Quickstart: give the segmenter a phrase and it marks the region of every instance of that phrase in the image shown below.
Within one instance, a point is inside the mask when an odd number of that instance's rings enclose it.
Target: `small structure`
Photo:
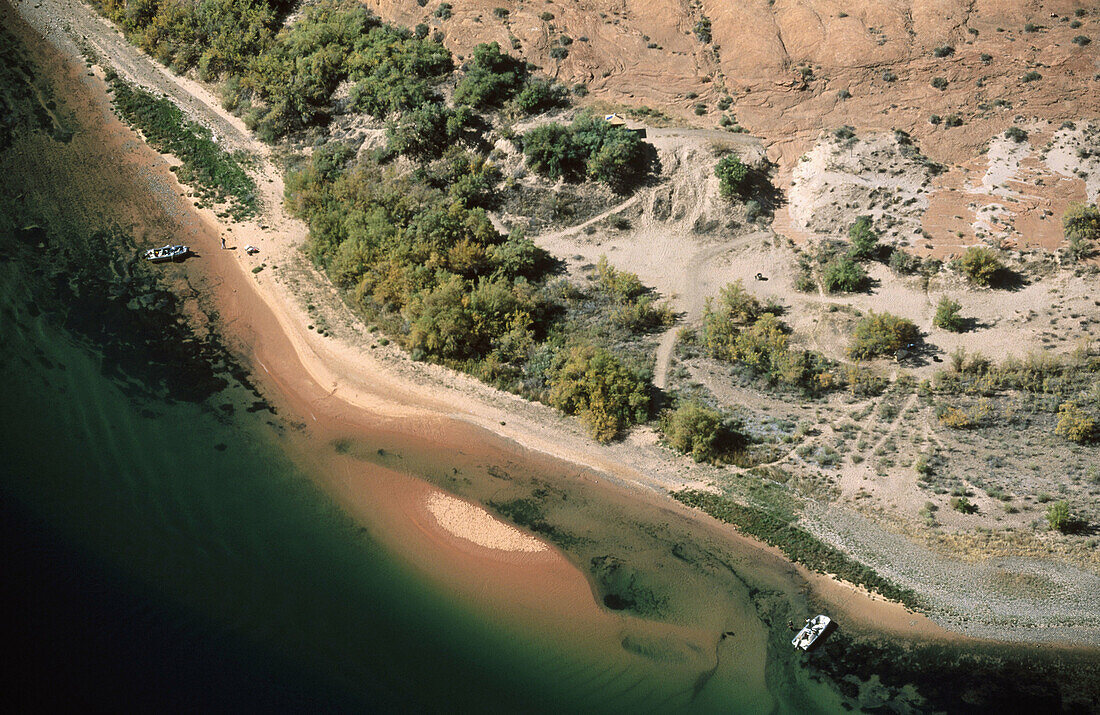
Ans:
[[[636,134],[641,139],[646,138],[646,131],[645,127],[637,123],[629,122],[624,118],[617,114],[612,113],[604,116],[604,120],[613,127],[621,127]]]

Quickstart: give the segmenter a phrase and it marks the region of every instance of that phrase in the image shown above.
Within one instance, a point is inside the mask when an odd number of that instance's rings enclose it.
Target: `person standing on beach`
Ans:
[[[221,236],[221,248],[224,249],[226,248],[226,240],[224,236],[225,235]]]

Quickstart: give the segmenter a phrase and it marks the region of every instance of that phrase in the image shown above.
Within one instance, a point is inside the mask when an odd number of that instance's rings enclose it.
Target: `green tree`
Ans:
[[[584,173],[584,150],[575,143],[570,129],[558,123],[548,123],[536,127],[523,135],[522,144],[527,165],[537,172],[554,180],[562,178],[575,181]]]
[[[749,168],[734,154],[729,154],[720,159],[715,168],[715,173],[719,180],[720,191],[723,197],[730,198],[743,197],[748,188]]]
[[[719,463],[727,459],[746,442],[736,422],[717,410],[707,407],[695,399],[684,403],[663,415],[660,426],[662,434],[671,447],[690,456],[697,462]]]
[[[716,301],[707,298],[703,318],[703,343],[710,355],[720,359],[735,360],[737,354],[736,339],[741,330],[755,322],[763,311],[763,306],[757,298],[744,289],[741,282],[737,281],[722,288]]]
[[[386,134],[391,150],[421,160],[439,157],[450,147],[460,140],[471,122],[472,114],[469,108],[463,106],[453,109],[441,104],[427,104],[414,110],[404,113],[399,120],[387,124]]]
[[[529,73],[525,63],[502,52],[498,42],[477,44],[470,60],[465,74],[456,86],[453,96],[455,104],[467,104],[476,108],[499,105],[510,98],[522,88]]]
[[[867,260],[873,257],[878,249],[878,235],[872,227],[872,220],[870,216],[862,215],[850,226],[848,234],[851,242],[850,255],[856,260]]]
[[[613,439],[630,424],[644,421],[649,415],[649,394],[647,382],[625,366],[609,351],[589,345],[575,347],[568,351],[563,365],[555,373],[550,383],[549,402],[566,413],[578,415],[596,441],[607,442]]]
[[[848,354],[855,359],[868,359],[882,355],[896,355],[898,351],[920,340],[920,331],[912,321],[886,313],[871,313],[858,322],[853,332],[853,341]]]

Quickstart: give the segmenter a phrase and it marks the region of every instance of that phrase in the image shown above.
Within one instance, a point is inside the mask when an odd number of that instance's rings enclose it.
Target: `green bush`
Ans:
[[[974,504],[965,496],[958,496],[950,498],[950,506],[955,510],[965,514],[972,514],[977,513],[978,507]]]
[[[969,281],[977,285],[986,286],[991,285],[999,272],[1003,270],[1004,266],[997,254],[992,249],[982,246],[970,246],[959,260],[960,268]]]
[[[1072,520],[1068,503],[1064,500],[1051,503],[1046,512],[1046,518],[1049,526],[1052,530],[1063,531],[1068,531]]]
[[[1021,81],[1025,83],[1036,81],[1042,79],[1042,75],[1036,71],[1030,71],[1021,76]]]
[[[825,290],[830,293],[845,292],[857,292],[862,290],[866,287],[868,280],[865,270],[849,256],[842,256],[835,259],[825,266],[822,273],[822,283]]]
[[[588,428],[593,438],[601,442],[607,442],[619,435],[622,430],[632,424],[645,421],[648,416],[650,400],[646,381],[623,365],[617,358],[605,349],[586,345],[572,348],[566,355],[564,362],[554,374],[550,384],[549,400],[551,404],[569,414],[576,414]]]
[[[521,139],[526,162],[531,169],[553,180],[564,178],[568,180],[577,180],[584,174],[585,158],[582,148],[573,141],[573,135],[569,128],[557,123],[548,123],[536,127],[524,134]]]
[[[953,300],[946,296],[943,296],[938,303],[935,315],[933,319],[933,325],[942,329],[952,332],[961,332],[965,329],[966,321],[959,314],[961,306],[957,301]]]
[[[589,112],[584,112],[568,127],[553,123],[541,125],[523,135],[521,140],[528,167],[552,179],[578,180],[584,176],[606,184],[616,191],[627,191],[645,174],[645,146],[637,134],[622,127],[615,126]]]
[[[850,226],[848,234],[851,244],[849,255],[856,260],[867,260],[874,257],[878,250],[878,235],[873,228],[871,216],[862,215]]]
[[[1091,254],[1094,241],[1100,240],[1100,208],[1080,203],[1074,203],[1069,206],[1063,216],[1064,235],[1068,241],[1067,248],[1070,256],[1075,260],[1080,260]]]
[[[564,86],[546,79],[538,78],[530,78],[512,100],[512,106],[522,114],[534,114],[544,112],[559,106],[569,106],[569,91]]]
[[[940,77],[936,77],[932,79],[931,84],[933,87],[941,91],[946,89],[948,85],[946,78]]]
[[[744,289],[742,282],[738,281],[721,288],[717,302],[707,298],[703,318],[703,342],[709,354],[714,357],[731,361],[737,359],[736,340],[742,329],[754,323],[763,313],[764,307],[757,298]]]
[[[1025,141],[1029,136],[1026,131],[1016,126],[1012,126],[1007,129],[1004,134],[1008,138],[1018,143]]]
[[[719,179],[720,192],[725,198],[743,197],[748,187],[749,170],[747,166],[741,162],[738,156],[734,154],[729,154],[719,160],[715,168],[715,173]]]
[[[502,52],[498,42],[477,44],[463,77],[456,86],[453,97],[455,104],[465,104],[478,108],[489,106],[498,106],[512,97],[522,88],[528,76],[528,70],[525,63]]]
[[[920,332],[916,325],[909,320],[886,313],[876,313],[872,312],[857,323],[853,332],[852,344],[848,352],[853,359],[868,359],[882,355],[896,355],[898,351],[915,343],[920,340]]]
[[[662,417],[660,426],[663,436],[671,447],[690,456],[697,462],[721,463],[728,460],[735,451],[743,446],[746,441],[735,421],[717,410],[712,409],[697,401],[693,400],[681,404]]]

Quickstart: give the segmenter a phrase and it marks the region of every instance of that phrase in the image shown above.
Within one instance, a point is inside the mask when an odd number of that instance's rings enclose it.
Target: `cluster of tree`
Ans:
[[[359,308],[388,329],[416,358],[441,362],[544,401],[581,418],[596,439],[607,441],[649,414],[649,376],[593,336],[576,334],[565,318],[569,303],[557,283],[548,283],[549,255],[517,233],[504,237],[492,225],[483,206],[490,201],[500,174],[483,158],[454,147],[441,158],[405,174],[371,160],[353,161],[354,151],[334,144],[317,149],[307,164],[287,177],[287,206],[310,224],[310,253],[338,286],[348,291]],[[649,291],[632,274],[620,272],[603,262],[593,290],[631,316],[661,315]],[[642,330],[639,321],[623,319],[625,331]],[[571,286],[566,293],[584,292]]]
[[[543,124],[522,135],[521,142],[528,166],[535,171],[552,179],[563,178],[570,181],[577,181],[586,177],[606,184],[616,191],[625,191],[635,185],[646,172],[646,146],[636,133],[622,127],[612,125],[603,119],[589,112],[583,112],[569,126],[553,123]]]
[[[293,5],[292,0],[203,0],[199,2],[184,0],[93,0],[102,13],[117,23],[131,41],[163,63],[178,71],[184,71],[196,67],[204,79],[213,79],[224,73],[236,74],[244,71],[251,61],[269,48],[280,25]]]
[[[701,338],[703,345],[711,357],[739,364],[771,383],[813,392],[832,387],[836,384],[829,362],[822,356],[811,351],[792,349],[789,344],[789,329],[778,317],[781,309],[774,305],[765,305],[743,288],[739,281],[725,287],[721,290],[717,301],[708,299],[704,312]]]

